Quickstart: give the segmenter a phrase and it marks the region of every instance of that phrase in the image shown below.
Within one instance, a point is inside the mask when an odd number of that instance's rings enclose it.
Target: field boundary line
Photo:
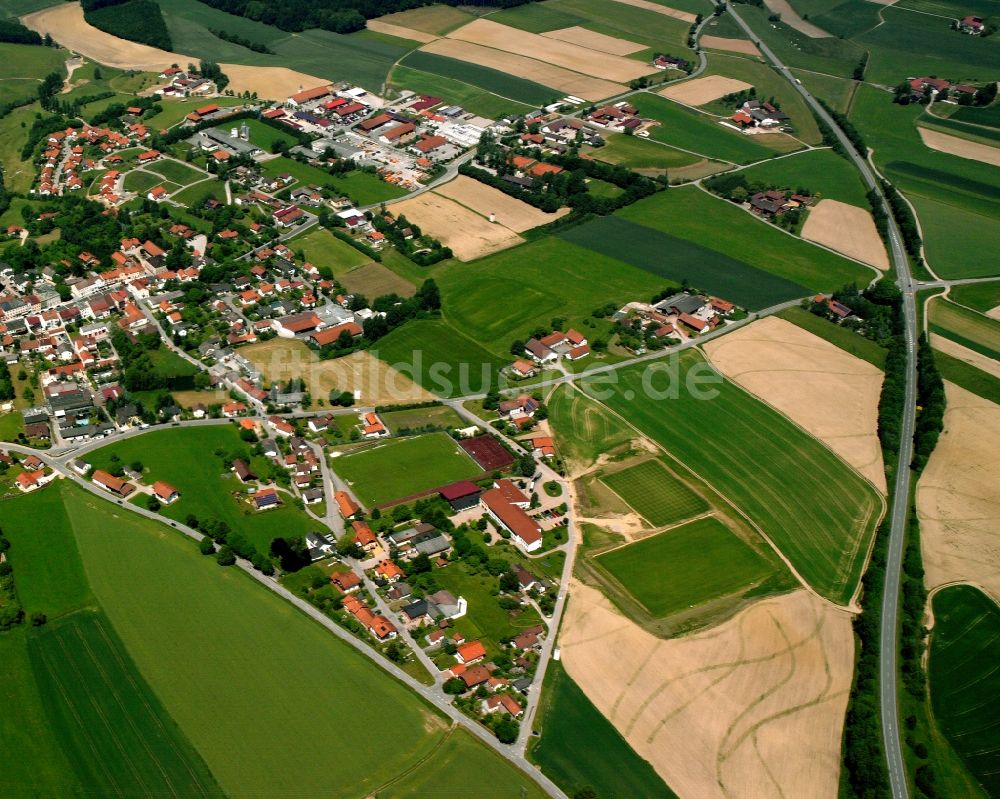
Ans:
[[[433,747],[422,757],[391,779],[368,792],[366,796],[378,797],[381,791],[386,789],[404,779],[420,767],[444,745],[451,737],[454,732],[458,727],[453,721],[452,723]]]
[[[627,541],[603,550],[593,555],[592,560],[596,560],[601,557],[624,548],[641,542],[686,525],[696,521],[715,516],[716,510],[710,510],[703,513],[666,526],[661,529],[656,529],[649,531],[649,534],[635,540]]]

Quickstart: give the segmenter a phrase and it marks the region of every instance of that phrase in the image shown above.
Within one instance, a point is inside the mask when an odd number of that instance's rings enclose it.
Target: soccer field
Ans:
[[[723,597],[744,592],[758,585],[777,572],[777,567],[743,541],[714,517],[700,519],[598,556],[597,563],[607,571],[656,618],[663,618],[673,613]]]
[[[692,517],[708,510],[707,502],[667,470],[659,461],[650,460],[604,476],[600,479],[653,526],[660,527]]]
[[[360,501],[370,508],[460,480],[479,476],[483,471],[445,433],[432,433],[425,435],[390,440],[365,451],[341,457],[332,462],[334,471],[347,482]]]
[[[649,386],[666,391],[673,363],[662,362],[651,366],[638,365],[620,370],[617,386],[600,388],[612,392],[607,404],[664,447],[667,452],[708,483],[748,517],[783,552],[801,576],[821,594],[841,604],[850,601],[861,574],[872,535],[884,507],[875,490],[827,448],[765,404],[719,376],[716,382],[701,385],[717,393],[711,398],[701,398],[687,388],[691,370],[697,367],[709,381],[715,373],[696,351],[690,350],[680,354],[677,364],[679,383],[676,396],[658,399],[649,396]],[[644,369],[656,370],[648,375],[644,384]]]

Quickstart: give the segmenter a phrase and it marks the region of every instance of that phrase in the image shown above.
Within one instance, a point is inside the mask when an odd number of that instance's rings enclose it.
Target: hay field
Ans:
[[[61,45],[99,63],[116,68],[158,72],[172,64],[198,63],[199,58],[167,51],[116,37],[86,23],[79,3],[63,3],[25,16],[22,20],[26,26],[43,34],[56,30]],[[329,81],[283,67],[246,66],[224,63],[220,67],[230,78],[229,88],[236,92],[251,91],[266,99],[283,99],[303,87],[326,85]]]
[[[923,127],[918,126],[917,130],[924,144],[929,148],[963,158],[974,160],[995,166],[1000,166],[1000,148],[943,133]]]
[[[392,294],[396,294],[402,297],[410,297],[416,293],[416,286],[381,263],[372,262],[351,270],[340,275],[339,280],[346,290],[353,293],[361,293],[371,298]]]
[[[617,2],[661,14],[692,24],[696,21],[696,15],[688,12],[678,10],[661,4],[657,2],[651,2],[648,0],[614,0]]]
[[[726,376],[777,409],[826,444],[883,492],[887,491],[881,450],[877,434],[877,411],[883,376],[879,368],[846,352],[833,344],[783,319],[773,316],[756,321],[741,329],[705,344],[704,348],[713,365]]]
[[[456,39],[440,39],[422,46],[419,51],[444,56],[482,66],[550,87],[558,91],[588,100],[595,101],[618,94],[627,89],[623,84],[591,77],[538,60]],[[552,40],[542,39],[546,43]]]
[[[520,30],[485,19],[478,19],[448,34],[449,38],[472,43],[538,60],[596,78],[624,83],[656,71],[650,64],[620,56],[599,52],[567,42]]]
[[[490,223],[486,218],[445,197],[433,192],[427,192],[418,196],[392,205],[391,209],[397,215],[404,215],[426,232],[438,239],[451,248],[458,260],[467,261],[522,243],[521,236],[502,225]]]
[[[569,213],[568,207],[550,214],[465,175],[458,175],[455,179],[435,188],[434,193],[455,201],[487,218],[492,213],[496,214],[497,224],[518,233],[552,222]]]
[[[710,75],[670,86],[658,92],[660,95],[684,104],[699,106],[709,103],[726,95],[754,88],[750,84],[738,79],[716,75]]]
[[[918,483],[916,495],[916,504],[921,530],[921,543],[927,588],[932,588],[954,581],[965,581],[981,587],[1000,602],[1000,454],[1000,406],[946,381],[947,410],[945,416],[945,429]]]
[[[560,642],[562,661],[569,674],[640,755],[648,760],[677,794],[705,799],[732,799],[771,796],[836,798],[839,781],[841,730],[853,668],[853,639],[849,616],[803,590],[757,602],[728,621],[708,631],[672,640],[660,640],[625,619],[600,592],[574,581]]]
[[[703,48],[714,49],[732,52],[742,53],[752,55],[761,55],[759,50],[750,40],[728,38],[710,35],[705,35],[700,38],[700,43]]]
[[[619,38],[595,32],[579,26],[573,26],[565,28],[540,33],[543,37],[567,42],[578,46],[612,55],[625,56],[647,49],[645,45],[632,42]]]
[[[889,268],[888,256],[870,213],[865,209],[830,199],[822,199],[809,212],[801,234],[803,238],[826,246],[849,257],[862,261],[884,271]]]
[[[1000,378],[1000,362],[984,354],[975,351],[937,333],[931,332],[930,341],[934,349],[958,359],[976,368]]]
[[[433,41],[438,38],[436,35],[429,33],[383,21],[379,19],[368,20],[366,27],[370,30],[408,40],[423,43],[427,43]]]
[[[344,357],[323,361],[301,341],[276,338],[269,341],[256,343],[240,349],[240,354],[247,358],[271,381],[300,377],[305,380],[313,400],[327,399],[332,389],[362,392],[358,405],[368,405],[422,401],[435,398],[431,394],[414,383],[410,378],[391,368],[367,352],[356,352]]]

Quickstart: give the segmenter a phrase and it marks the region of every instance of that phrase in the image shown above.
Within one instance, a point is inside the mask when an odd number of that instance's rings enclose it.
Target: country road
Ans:
[[[900,232],[880,186],[867,160],[857,152],[843,130],[826,110],[802,85],[767,45],[758,38],[732,5],[728,3],[728,12],[783,77],[790,82],[814,112],[837,136],[868,188],[877,191],[887,219],[890,250],[899,288],[902,292],[907,362],[905,398],[892,507],[890,513],[890,530],[881,614],[880,655],[880,705],[884,745],[892,799],[909,799],[908,782],[902,751],[897,682],[898,620],[901,568],[910,491],[912,450],[916,411],[916,351],[917,333],[915,299],[916,286],[910,272],[910,262],[901,242]]]

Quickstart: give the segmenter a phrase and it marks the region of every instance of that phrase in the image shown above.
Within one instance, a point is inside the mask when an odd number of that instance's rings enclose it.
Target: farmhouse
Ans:
[[[102,470],[95,470],[92,476],[92,482],[109,492],[117,495],[123,498],[128,496],[135,491],[135,486]]]
[[[525,345],[525,353],[537,363],[540,364],[550,363],[558,360],[558,354],[539,340],[531,337]]]
[[[519,359],[514,361],[510,368],[511,373],[517,377],[523,379],[532,377],[537,373],[534,366],[531,362],[521,359]]]
[[[961,31],[973,35],[978,35],[982,34],[985,26],[982,18],[970,15],[963,18],[959,21],[957,27]]]

